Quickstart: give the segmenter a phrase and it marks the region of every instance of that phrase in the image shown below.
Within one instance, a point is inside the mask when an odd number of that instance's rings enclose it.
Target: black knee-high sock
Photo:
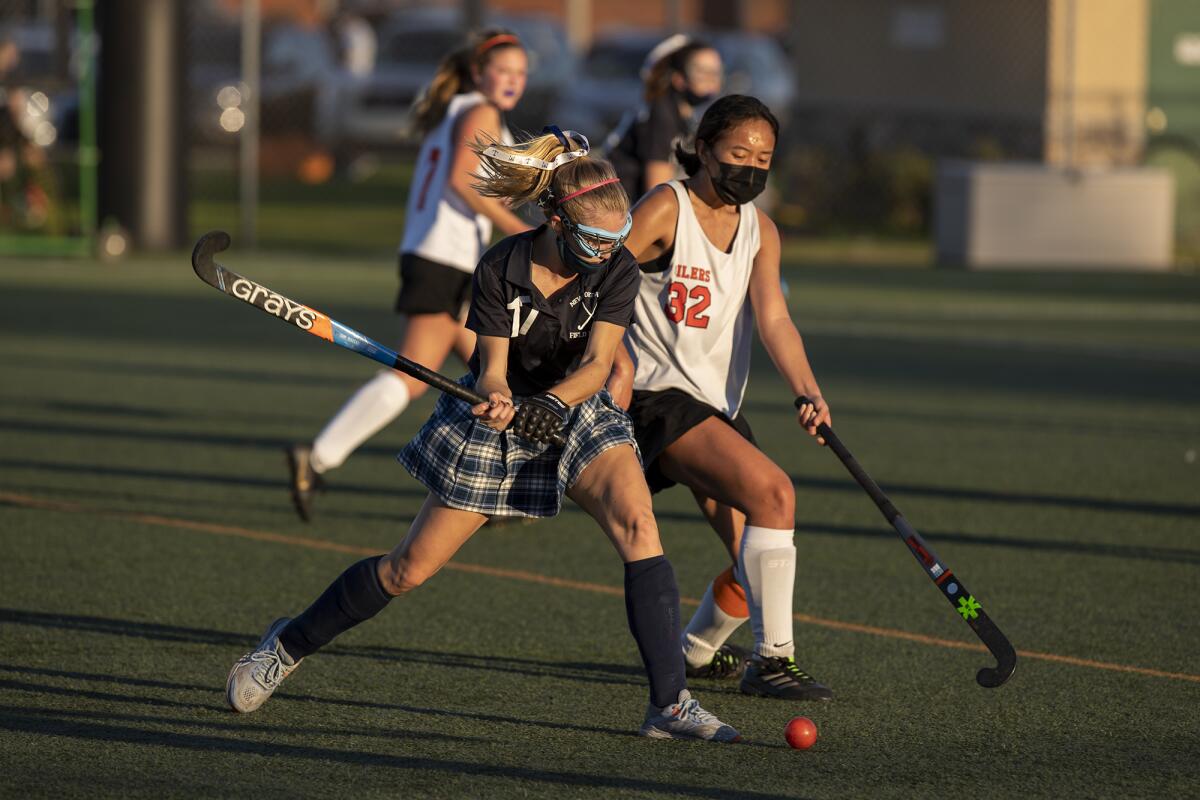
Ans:
[[[381,556],[373,556],[356,563],[345,570],[303,613],[296,617],[280,632],[279,639],[287,654],[297,661],[317,651],[341,633],[374,616],[382,610],[392,598],[384,589],[378,578],[377,566]]]
[[[625,598],[629,627],[636,641],[649,679],[651,704],[658,708],[677,702],[680,691],[686,688],[685,664],[681,646],[679,594],[673,569],[664,555],[625,564]]]

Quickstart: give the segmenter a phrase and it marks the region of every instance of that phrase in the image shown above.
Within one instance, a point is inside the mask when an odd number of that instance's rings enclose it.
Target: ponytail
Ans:
[[[619,183],[614,169],[607,161],[588,157],[588,141],[581,135],[552,128],[550,132],[514,145],[505,145],[494,142],[477,141],[471,147],[480,157],[481,175],[472,187],[484,196],[508,199],[514,208],[530,202],[538,202],[549,216],[561,208],[570,217],[575,218],[577,213],[602,210],[628,212],[630,199]],[[609,180],[614,181],[573,197],[567,196]],[[567,198],[564,203],[556,198]]]
[[[493,54],[505,48],[523,46],[515,35],[504,29],[492,28],[478,31],[469,36],[466,43],[443,58],[433,78],[414,102],[411,110],[417,130],[423,136],[441,123],[454,96],[475,88],[472,68],[482,71]]]

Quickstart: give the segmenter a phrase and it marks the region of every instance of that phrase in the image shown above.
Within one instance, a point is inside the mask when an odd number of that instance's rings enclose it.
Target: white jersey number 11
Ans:
[[[512,321],[512,326],[510,338],[515,338],[519,335],[525,335],[537,317],[539,313],[536,308],[530,308],[527,316],[523,322],[520,320],[520,311],[523,303],[531,303],[531,296],[517,296],[505,307],[512,311],[513,316]]]

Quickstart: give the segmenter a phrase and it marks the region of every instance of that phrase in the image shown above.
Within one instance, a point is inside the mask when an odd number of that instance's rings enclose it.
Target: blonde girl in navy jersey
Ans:
[[[390,553],[353,564],[300,616],[273,622],[256,649],[235,663],[227,683],[227,700],[236,711],[255,711],[302,660],[343,632],[380,612],[394,596],[409,593],[431,578],[490,517],[501,516],[555,517],[567,495],[598,522],[624,564],[626,613],[650,682],[650,699],[639,733],[654,738],[696,738],[723,742],[738,740],[738,732],[703,709],[687,690],[683,655],[679,648],[679,598],[673,571],[663,553],[629,418],[603,388],[633,311],[641,273],[624,243],[632,224],[626,195],[609,163],[587,158],[588,144],[582,135],[550,128],[548,133],[516,147],[487,142],[477,145],[484,171],[476,186],[482,195],[508,199],[514,206],[537,200],[547,219],[538,229],[505,238],[486,253],[477,267],[467,325],[478,337],[468,374],[460,380],[490,400],[474,407],[448,395],[441,396],[430,419],[400,454],[401,463],[430,491],[405,538]]]
[[[519,39],[507,30],[491,29],[473,34],[463,47],[447,56],[414,108],[416,127],[424,134],[407,202],[404,235],[399,247],[399,268],[402,285],[394,308],[402,317],[402,336],[397,351],[407,359],[437,370],[452,351],[466,361],[475,346],[475,334],[462,325],[474,268],[490,240],[494,226],[509,235],[529,228],[502,200],[480,194],[472,185],[480,162],[470,143],[482,139],[512,142],[501,115],[517,106],[526,85],[527,56]],[[359,389],[309,444],[293,445],[288,451],[293,502],[302,519],[309,520],[314,493],[323,485],[321,475],[340,466],[352,452],[401,413],[414,400],[427,390],[426,385],[400,372],[384,369]]]

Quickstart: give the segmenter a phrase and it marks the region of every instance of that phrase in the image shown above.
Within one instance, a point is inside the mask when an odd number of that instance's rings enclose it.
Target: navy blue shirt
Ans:
[[[636,202],[646,192],[643,187],[647,162],[653,161],[672,162],[675,143],[689,133],[689,122],[680,114],[678,97],[673,91],[669,91],[641,109],[635,117],[623,119],[621,126],[610,136],[618,141],[609,149],[608,158],[619,176],[631,202]]]
[[[531,253],[534,239],[548,227],[544,225],[535,230],[507,237],[488,250],[481,259],[473,277],[473,296],[465,326],[480,336],[509,337],[507,382],[515,396],[526,396],[549,390],[577,368],[596,322],[606,322],[626,328],[631,322],[641,274],[633,255],[623,246],[602,271],[580,275],[548,297],[544,297],[531,280]],[[478,377],[480,366],[478,347],[469,362],[471,372]]]

